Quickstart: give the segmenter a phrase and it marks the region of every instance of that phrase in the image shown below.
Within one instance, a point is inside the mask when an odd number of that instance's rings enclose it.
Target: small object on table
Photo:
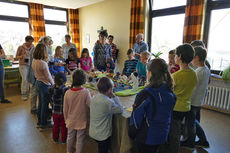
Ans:
[[[120,76],[120,72],[117,72],[114,78],[114,80],[119,80]]]
[[[130,79],[130,83],[132,83],[132,89],[133,91],[137,91],[139,82],[138,81],[138,73],[137,72],[133,72],[130,77],[131,81]]]

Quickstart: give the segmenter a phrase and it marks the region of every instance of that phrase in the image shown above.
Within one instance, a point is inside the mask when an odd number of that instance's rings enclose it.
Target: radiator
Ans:
[[[230,89],[228,88],[219,87],[213,86],[209,86],[208,89],[204,104],[204,107],[211,109],[213,109],[217,111],[228,113],[230,113]]]

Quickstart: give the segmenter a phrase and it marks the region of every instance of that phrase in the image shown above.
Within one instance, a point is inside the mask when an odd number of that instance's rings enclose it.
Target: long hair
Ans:
[[[84,48],[82,49],[81,58],[83,58],[83,54],[86,53],[87,55],[86,59],[87,58],[89,58],[89,52],[87,48]]]
[[[47,50],[45,44],[40,43],[39,42],[35,48],[33,55],[33,58],[36,59],[41,60],[48,61],[48,57]]]
[[[77,62],[79,60],[77,54],[77,50],[74,48],[70,48],[69,51],[69,53],[72,53],[74,57],[74,60]]]
[[[57,55],[59,50],[63,48],[61,46],[57,46],[55,50],[55,54],[54,57],[57,58],[58,56],[59,55]],[[65,59],[61,56],[62,57],[59,56],[59,59],[60,57],[63,61]]]
[[[149,87],[156,88],[160,87],[163,83],[166,83],[169,88],[172,89],[173,89],[173,81],[171,75],[168,70],[168,66],[166,62],[162,59],[158,58],[151,60],[147,66],[147,70],[152,73],[152,75],[148,81],[149,81]]]

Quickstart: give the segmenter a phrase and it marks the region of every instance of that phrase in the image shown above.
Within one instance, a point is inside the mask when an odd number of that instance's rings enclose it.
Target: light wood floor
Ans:
[[[36,128],[36,116],[30,114],[30,105],[29,101],[22,101],[20,95],[19,89],[15,86],[11,86],[6,89],[6,97],[14,103],[10,104],[0,104],[0,153],[66,153],[66,144],[56,144],[52,142],[52,130],[41,132]],[[197,148],[193,153],[230,153],[230,116],[220,113],[208,110],[202,110],[202,117],[201,122],[210,143],[211,148],[205,150],[201,148]],[[82,153],[97,153],[97,144],[91,139],[87,137],[85,141],[85,145]],[[181,153],[190,153],[192,152],[182,149]]]

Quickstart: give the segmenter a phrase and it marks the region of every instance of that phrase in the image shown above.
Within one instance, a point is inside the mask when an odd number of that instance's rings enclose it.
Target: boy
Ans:
[[[204,47],[199,46],[194,48],[195,52],[195,55],[193,61],[192,59],[192,64],[198,68],[195,70],[198,81],[197,85],[193,91],[191,98],[191,109],[187,119],[188,125],[188,130],[189,136],[187,140],[183,142],[182,143],[181,145],[190,149],[194,149],[195,145],[206,148],[209,148],[209,144],[206,137],[204,132],[199,122],[200,122],[200,112],[201,106],[205,99],[206,91],[208,86],[209,80],[211,74],[209,69],[205,64],[205,62],[207,54],[206,49],[202,48]],[[195,143],[195,141],[196,133],[199,138],[199,141]]]
[[[102,77],[99,81],[97,85],[97,86],[99,93],[98,95],[94,96],[90,105],[90,122],[89,135],[98,142],[98,153],[108,153],[108,149],[110,141],[110,138],[112,134],[112,115],[116,113],[122,113],[123,109],[123,107],[118,97],[113,94],[113,83],[110,79],[106,77]]]
[[[58,143],[59,137],[59,133],[61,128],[62,143],[66,143],[67,133],[67,129],[65,123],[63,112],[63,105],[65,92],[69,89],[65,86],[66,81],[66,77],[64,73],[58,72],[60,73],[57,73],[54,80],[55,80],[55,85],[49,88],[49,93],[51,97],[52,105],[53,106],[52,109],[54,125],[53,126],[53,141],[56,143]]]
[[[172,74],[180,69],[179,64],[178,66],[175,62],[175,50],[172,50],[170,51],[169,52],[168,58],[169,64],[168,63],[169,68],[169,72]]]
[[[127,54],[128,60],[125,61],[124,68],[122,74],[127,76],[128,77],[134,72],[136,71],[136,66],[138,62],[138,60],[134,58],[134,53],[133,49],[129,49],[127,52]]]
[[[174,93],[177,97],[177,100],[172,114],[172,118],[170,130],[169,139],[170,149],[172,153],[177,153],[179,152],[180,144],[181,124],[182,120],[187,116],[190,110],[191,102],[190,104],[190,99],[192,92],[195,87],[197,83],[197,79],[196,74],[188,65],[193,59],[194,55],[194,51],[193,47],[189,44],[184,44],[177,47],[176,50],[175,62],[179,65],[181,69],[173,74],[172,76],[175,84],[174,89]]]
[[[148,61],[150,57],[150,56],[149,52],[145,51],[143,52],[141,52],[140,57],[140,59],[137,64],[136,69],[136,70],[138,74],[139,78],[146,78],[146,72],[147,74],[146,67],[147,63],[148,65]]]

